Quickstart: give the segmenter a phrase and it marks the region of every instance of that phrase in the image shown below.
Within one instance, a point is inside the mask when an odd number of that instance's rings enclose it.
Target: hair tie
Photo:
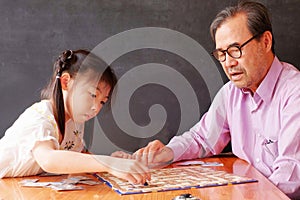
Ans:
[[[59,57],[57,61],[57,67],[58,71],[55,77],[56,79],[60,79],[61,77],[62,72],[69,69],[70,68],[72,64],[72,60],[74,59],[73,55],[74,55],[72,50],[65,50]]]
[[[71,59],[73,55],[73,51],[71,50],[67,50],[63,53],[65,54],[65,59],[66,61]]]
[[[59,71],[56,75],[57,76],[54,78],[59,79],[61,78],[61,72]]]

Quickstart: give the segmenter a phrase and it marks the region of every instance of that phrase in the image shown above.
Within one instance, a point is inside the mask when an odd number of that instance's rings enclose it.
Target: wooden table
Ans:
[[[125,195],[122,196],[113,191],[111,188],[104,184],[89,186],[84,185],[85,190],[75,191],[68,191],[60,192],[47,188],[34,188],[22,187],[18,182],[24,179],[38,178],[40,182],[45,181],[59,181],[69,176],[67,175],[48,177],[36,177],[38,176],[19,178],[8,178],[0,179],[0,200],[20,200],[35,199],[39,200],[44,199],[62,199],[66,200],[81,199],[118,200],[171,200],[177,195],[184,193],[189,193],[203,200],[220,200],[225,199],[227,200],[232,199],[236,200],[253,199],[265,200],[269,199],[278,200],[290,199],[276,187],[253,167],[244,161],[234,157],[226,157],[217,157],[200,159],[209,162],[220,162],[224,164],[224,166],[210,167],[217,170],[223,170],[237,175],[250,177],[258,180],[258,182],[224,186],[210,187],[197,189],[181,190],[162,192],[147,193],[143,194]],[[174,163],[169,167],[175,167]],[[92,176],[90,175],[82,174],[85,176]]]

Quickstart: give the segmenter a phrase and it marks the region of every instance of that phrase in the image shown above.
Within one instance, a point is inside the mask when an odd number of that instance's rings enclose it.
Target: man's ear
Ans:
[[[265,47],[267,51],[271,51],[272,45],[272,39],[273,37],[271,32],[270,31],[266,31],[263,36],[264,42]]]
[[[60,78],[62,89],[63,90],[67,90],[68,88],[69,83],[71,79],[70,74],[68,73],[63,73]]]

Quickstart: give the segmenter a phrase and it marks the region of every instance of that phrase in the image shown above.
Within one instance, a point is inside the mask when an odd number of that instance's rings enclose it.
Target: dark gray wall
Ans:
[[[81,48],[92,49],[107,38],[124,31],[141,27],[161,27],[171,29],[187,35],[197,42],[209,52],[214,48],[208,32],[210,23],[218,11],[226,6],[237,3],[233,0],[147,0],[138,1],[134,0],[94,0],[90,1],[74,0],[49,1],[43,0],[2,0],[0,4],[0,58],[1,62],[0,71],[0,137],[4,135],[5,131],[28,106],[39,99],[40,90],[46,84],[51,73],[53,63],[59,53],[66,49],[76,49]],[[276,50],[278,57],[299,67],[300,60],[299,51],[300,40],[299,36],[300,0],[263,0],[272,13],[274,33],[276,41]],[[112,64],[119,77],[134,66],[149,62],[166,64],[179,67],[176,69],[189,78],[189,74],[193,74],[189,63],[170,52],[150,49],[132,52],[121,57]],[[140,93],[134,94],[137,102],[142,102],[146,104],[159,103],[164,104],[163,99],[171,99],[174,94],[155,84],[148,92],[146,87],[142,87]],[[200,106],[200,116],[204,113],[211,102],[202,77],[191,77]],[[164,126],[164,131],[173,132],[161,139],[166,142],[178,129],[180,110],[176,109],[176,97],[172,106],[166,106],[166,110],[177,114],[168,118],[168,125]],[[131,108],[135,116],[136,123],[143,125],[149,118],[142,115],[147,112],[148,105],[140,105],[140,109]],[[126,147],[126,144],[121,144],[123,149],[131,151],[136,147],[145,145],[148,141],[156,138],[152,137],[148,140],[137,140],[134,146]],[[186,128],[199,119],[191,119]],[[151,99],[150,103],[145,103],[145,99]],[[113,126],[107,129],[116,130]],[[216,63],[221,73],[221,67]],[[224,83],[226,79],[222,73]],[[167,95],[160,98],[160,94]],[[144,116],[145,120],[141,120]]]

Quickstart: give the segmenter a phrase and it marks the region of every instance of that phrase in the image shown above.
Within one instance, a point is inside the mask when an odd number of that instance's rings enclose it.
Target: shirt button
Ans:
[[[259,163],[260,161],[260,159],[258,158],[256,158],[256,162]]]

